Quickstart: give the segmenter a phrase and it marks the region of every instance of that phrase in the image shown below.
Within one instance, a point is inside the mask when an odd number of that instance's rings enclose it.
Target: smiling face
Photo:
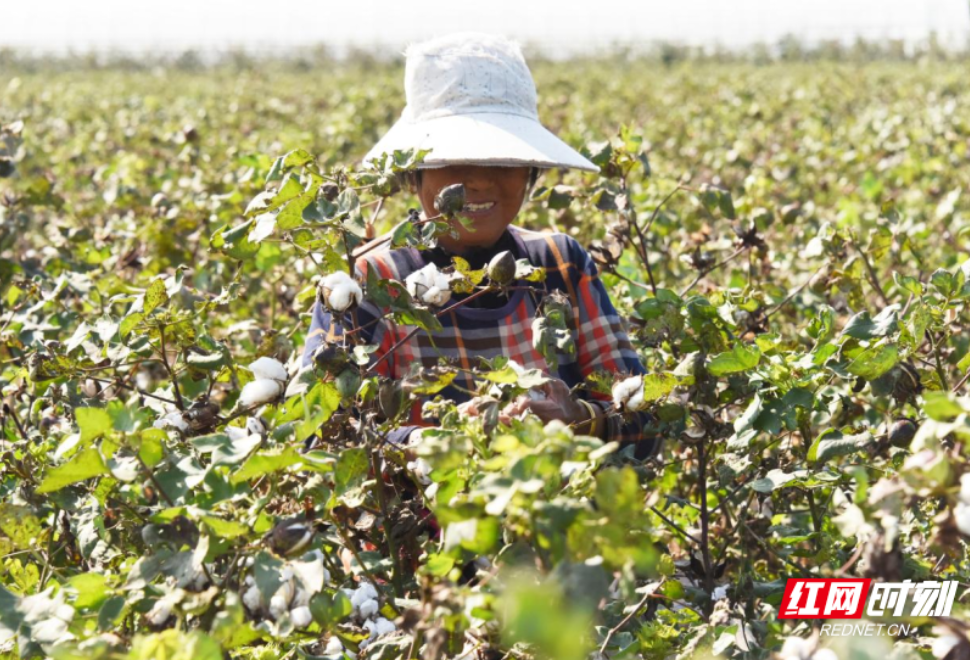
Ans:
[[[457,165],[422,170],[418,195],[427,217],[437,215],[434,206],[434,198],[441,189],[449,185],[460,183],[465,186],[466,210],[461,213],[473,221],[473,230],[466,229],[456,218],[451,225],[460,236],[457,240],[450,236],[442,235],[438,240],[443,247],[454,253],[460,254],[470,247],[488,247],[495,244],[520,210],[530,183],[530,167],[514,167]]]

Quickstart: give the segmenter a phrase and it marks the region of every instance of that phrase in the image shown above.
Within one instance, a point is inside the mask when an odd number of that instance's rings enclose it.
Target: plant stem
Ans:
[[[664,522],[687,539],[700,546],[701,542],[695,537],[684,530],[678,525],[667,517],[656,507],[652,506],[650,510],[659,517]]]
[[[155,475],[152,469],[148,467],[140,455],[136,454],[135,455],[148,477],[164,500],[167,502],[170,507],[175,506],[173,501],[165,491]]]
[[[390,519],[384,488],[384,483],[380,468],[379,453],[375,448],[369,454],[371,468],[376,478],[376,484],[375,488],[383,520],[382,526],[394,569],[392,581],[396,597],[404,598],[404,592],[401,577],[402,572],[397,544],[393,538],[392,531],[389,527]]]
[[[164,333],[164,329],[160,326],[159,331],[161,350],[161,360],[166,370],[169,374],[173,385],[173,390],[176,396],[175,404],[180,411],[185,411],[184,402],[178,384],[176,375],[173,368],[169,364],[167,358],[166,346]],[[176,359],[177,362],[177,354]]]
[[[866,254],[853,239],[852,242],[860,256],[866,268],[871,284],[886,306],[892,305],[890,301],[879,283],[877,275],[873,267]]]
[[[730,262],[748,247],[743,245],[736,249],[731,255],[707,269],[698,274],[695,278],[684,290],[679,293],[680,297],[684,296],[705,276]]]
[[[699,473],[701,532],[700,544],[702,553],[705,576],[704,580],[706,593],[713,594],[714,584],[713,566],[710,551],[709,532],[709,524],[710,514],[707,501],[707,458],[706,443],[703,438],[698,446],[699,450]]]
[[[613,636],[627,624],[637,613],[663,584],[666,578],[664,578],[645,593],[643,597],[633,609],[615,626],[609,630],[599,650],[600,654],[605,654],[605,650],[609,644]]]

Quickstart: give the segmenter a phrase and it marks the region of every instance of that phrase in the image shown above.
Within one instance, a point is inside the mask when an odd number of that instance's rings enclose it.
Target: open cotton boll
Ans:
[[[350,599],[353,607],[359,609],[363,603],[369,600],[373,600],[377,599],[379,595],[376,589],[369,583],[365,582],[356,589]]]
[[[966,473],[961,476],[961,488],[958,497],[959,500],[964,503],[970,505],[970,473]]]
[[[147,621],[152,625],[157,627],[162,625],[168,620],[171,615],[172,608],[170,603],[164,598],[155,603],[154,607],[150,610],[146,616]]]
[[[614,406],[618,409],[622,410],[635,411],[642,407],[644,402],[643,397],[643,381],[641,376],[633,376],[614,384],[612,391]]]
[[[153,423],[154,428],[164,429],[173,428],[182,431],[188,430],[188,423],[183,419],[181,411],[173,411],[162,416]]]
[[[359,614],[362,618],[371,618],[379,611],[379,605],[377,600],[371,599],[362,603],[358,610]]]
[[[970,504],[959,502],[954,509],[954,515],[956,519],[956,525],[960,532],[970,538]]]
[[[405,278],[405,285],[408,292],[414,297],[427,304],[435,306],[442,306],[450,300],[451,295],[450,284],[451,280],[449,276],[439,271],[436,265],[432,263],[412,273]]]
[[[254,375],[256,379],[266,379],[284,381],[288,380],[288,374],[282,363],[272,358],[263,356],[259,358],[249,365],[249,369]]]
[[[363,298],[363,292],[358,283],[346,273],[339,271],[326,276],[320,283],[324,301],[330,309],[336,312],[345,312],[353,303],[360,304]]]
[[[282,392],[282,386],[277,380],[263,379],[257,379],[245,385],[239,397],[239,405],[246,408],[268,403],[276,399]]]
[[[407,462],[407,468],[413,472],[422,485],[428,485],[432,482],[429,476],[433,469],[429,463],[424,458],[417,458],[416,460]]]
[[[391,621],[383,617],[379,617],[376,621],[375,631],[378,637],[396,631],[396,625]]]
[[[303,628],[309,625],[312,620],[312,615],[310,609],[306,606],[301,606],[295,608],[290,611],[290,618],[293,624],[297,628]]]
[[[260,591],[255,583],[247,588],[242,597],[242,600],[247,609],[254,613],[259,611],[262,607],[262,599]]]

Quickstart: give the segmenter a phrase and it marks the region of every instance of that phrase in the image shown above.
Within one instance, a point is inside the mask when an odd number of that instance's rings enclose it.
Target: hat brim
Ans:
[[[480,113],[450,115],[413,123],[400,118],[365,157],[365,162],[386,153],[407,149],[431,149],[418,168],[437,168],[452,165],[529,166],[544,168],[564,167],[599,173],[599,168],[532,118],[508,114],[482,112]]]

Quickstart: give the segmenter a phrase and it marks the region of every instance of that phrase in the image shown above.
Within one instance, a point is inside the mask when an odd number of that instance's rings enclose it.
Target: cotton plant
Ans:
[[[396,631],[397,627],[392,621],[380,615],[379,592],[370,582],[365,581],[355,589],[343,588],[343,592],[349,599],[353,609],[352,616],[362,628],[368,631],[369,635],[367,639],[360,642],[359,647],[362,651],[378,638]]]
[[[242,602],[253,615],[267,617],[277,623],[287,616],[295,628],[306,628],[312,621],[312,615],[309,607],[311,598],[331,582],[330,572],[324,565],[324,556],[320,550],[314,550],[299,560],[289,560],[279,571],[280,586],[267,600],[257,584],[253,575],[247,575],[243,583]]]

